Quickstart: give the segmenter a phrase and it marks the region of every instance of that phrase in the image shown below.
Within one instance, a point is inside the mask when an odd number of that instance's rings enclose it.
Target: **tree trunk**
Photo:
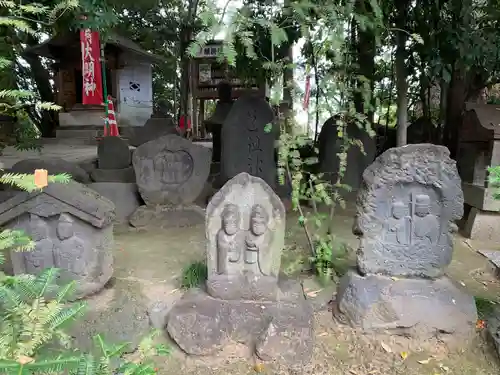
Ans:
[[[180,115],[188,115],[189,107],[190,79],[190,58],[186,53],[188,47],[193,37],[194,21],[197,13],[197,9],[199,1],[197,0],[189,0],[188,9],[186,16],[181,25],[179,51],[181,63],[180,102],[179,109]]]
[[[361,79],[357,82],[357,91],[354,96],[354,102],[357,113],[361,113],[366,114],[368,121],[373,124],[374,112],[373,103],[374,97],[373,93],[374,89],[375,61],[375,36],[372,30],[363,30],[358,26],[357,54],[359,69],[358,74],[369,82],[369,93],[363,93],[364,89],[364,85]],[[370,13],[370,5],[364,0],[358,0],[357,4],[358,12],[362,14],[366,14]]]
[[[179,115],[188,115],[189,103],[190,79],[189,69],[190,67],[190,59],[186,52],[192,37],[192,31],[190,25],[183,25],[180,34],[181,41],[180,42],[180,60],[181,74],[179,106]]]
[[[55,102],[54,92],[51,84],[50,83],[50,75],[46,68],[42,64],[38,56],[31,55],[23,57],[30,66],[31,70],[31,74],[39,93],[41,101],[46,102]],[[55,111],[42,111],[40,123],[35,125],[39,127],[42,137],[54,137],[54,131],[58,124],[58,113]]]
[[[407,144],[407,133],[408,111],[408,90],[406,64],[405,62],[406,56],[406,48],[407,34],[400,30],[405,30],[406,22],[406,13],[408,6],[407,0],[400,0],[397,4],[397,16],[396,25],[399,30],[396,33],[397,47],[395,61],[397,97],[397,146],[399,147]]]
[[[290,128],[292,124],[293,112],[293,97],[294,79],[293,68],[291,64],[294,62],[293,57],[293,44],[288,45],[287,58],[287,63],[289,66],[284,69],[283,74],[283,101],[287,103],[287,109],[284,114],[285,124],[287,124],[287,132],[291,132]]]
[[[443,143],[450,151],[450,156],[455,159],[458,146],[458,137],[459,131],[462,121],[462,115],[465,107],[465,103],[467,96],[467,86],[464,68],[458,67],[453,70],[447,96],[446,115],[445,125],[443,131]]]

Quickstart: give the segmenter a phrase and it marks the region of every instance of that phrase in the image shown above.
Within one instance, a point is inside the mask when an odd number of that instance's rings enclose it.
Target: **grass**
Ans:
[[[197,261],[190,264],[182,270],[182,276],[181,287],[185,289],[189,289],[191,288],[198,287],[206,281],[207,277],[207,267],[204,261]]]
[[[494,313],[495,307],[497,304],[497,302],[481,297],[475,297],[475,302],[478,314],[478,318],[481,319],[486,319]]]

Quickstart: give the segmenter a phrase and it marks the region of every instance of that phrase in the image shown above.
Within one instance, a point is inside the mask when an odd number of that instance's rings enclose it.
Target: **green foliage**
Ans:
[[[233,13],[227,27],[223,27],[216,17],[217,7],[206,11],[212,13],[203,17],[207,29],[199,33],[188,50],[192,57],[200,47],[216,33],[224,31],[225,39],[221,58],[236,66],[240,76],[246,76],[238,66],[242,66],[248,70],[248,76],[258,78],[264,77],[267,81],[278,86],[285,72],[291,68],[288,53],[290,46],[301,37],[306,39],[306,55],[310,58],[305,64],[326,58],[332,69],[324,69],[321,77],[316,77],[317,90],[327,91],[325,97],[330,100],[341,94],[336,103],[325,103],[330,113],[337,112],[340,128],[348,122],[374,134],[366,114],[373,109],[371,88],[369,80],[350,68],[353,63],[351,47],[346,43],[345,25],[355,19],[362,30],[377,30],[381,26],[382,12],[376,1],[370,1],[371,14],[355,12],[352,3],[341,4],[324,2],[316,3],[302,0],[288,2],[283,6],[275,4],[248,2]],[[280,184],[292,183],[292,206],[299,214],[299,221],[303,228],[310,247],[312,262],[317,272],[329,279],[334,273],[332,257],[338,250],[331,225],[336,205],[345,205],[341,192],[351,188],[340,183],[346,169],[348,147],[364,147],[360,141],[341,133],[342,145],[339,155],[340,164],[338,181],[333,185],[324,180],[322,175],[315,173],[316,156],[302,160],[300,151],[304,146],[314,147],[311,140],[294,130],[295,124],[279,114],[280,128],[278,171]],[[359,97],[365,105],[362,112],[357,111],[352,102]],[[324,214],[321,210],[322,205],[329,207],[329,214]],[[268,133],[272,131],[272,125],[268,124],[263,129]],[[280,94],[282,87],[276,87],[275,92]],[[273,104],[277,105],[280,101],[272,99]],[[305,202],[312,210],[304,207]]]
[[[494,199],[500,200],[500,166],[490,166],[492,167],[488,167],[489,179],[489,183],[495,190],[493,194]]]
[[[483,320],[488,318],[491,317],[492,313],[494,312],[495,308],[498,304],[498,302],[492,301],[492,300],[476,296],[477,297],[474,297],[477,310],[478,314],[478,318]]]
[[[181,287],[188,289],[201,286],[205,282],[207,278],[207,267],[205,262],[197,261],[190,264],[182,270],[182,276]]]
[[[0,114],[17,117],[20,123],[20,129],[16,129],[16,136],[19,141],[17,145],[17,149],[36,149],[40,146],[34,141],[38,136],[35,126],[28,115],[28,109],[35,112],[44,111],[59,111],[60,107],[53,103],[40,101],[34,91],[14,88],[18,86],[15,82],[9,81],[0,88]],[[24,4],[3,0],[0,4],[3,13],[0,19],[0,25],[5,30],[9,30],[12,36],[10,40],[14,40],[14,35],[28,35],[32,36],[36,35],[37,31],[36,25],[37,21],[35,18],[42,16],[46,18],[51,22],[55,22],[59,15],[69,10],[75,9],[78,4],[77,0],[65,0],[52,7],[34,3],[30,4]],[[12,51],[6,55],[0,56],[0,76],[9,76],[15,68],[16,63],[15,58],[16,58]],[[0,149],[6,145],[0,144]]]

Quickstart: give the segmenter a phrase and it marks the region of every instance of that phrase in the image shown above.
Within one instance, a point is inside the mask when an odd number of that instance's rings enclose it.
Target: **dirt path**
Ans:
[[[179,280],[183,268],[193,262],[204,258],[205,247],[204,226],[197,227],[145,232],[118,229],[115,238],[115,283],[109,288],[88,300],[92,311],[100,310],[98,316],[94,315],[88,321],[89,333],[101,329],[111,332],[110,337],[131,341],[147,332],[147,306],[157,300],[172,301],[180,295]],[[357,375],[378,374],[435,375],[456,374],[475,375],[498,374],[500,369],[498,360],[490,345],[484,339],[484,332],[479,330],[472,344],[466,348],[448,350],[445,344],[438,342],[427,343],[425,347],[419,347],[407,339],[383,336],[365,335],[350,328],[337,324],[332,318],[331,312],[325,310],[316,314],[314,358],[310,367],[304,370],[303,374]],[[268,365],[258,367],[246,348],[237,344],[230,346],[216,357],[207,359],[186,358],[178,349],[166,360],[162,359],[158,362],[159,374],[164,375],[252,374],[258,370],[264,374],[289,374],[287,370]],[[500,283],[495,279],[485,258],[475,252],[472,245],[457,236],[454,260],[447,271],[448,275],[467,288],[471,294],[495,300],[500,294]],[[283,268],[298,269],[297,259],[306,257],[304,236],[296,224],[295,218],[290,215],[287,230],[286,246],[283,256]],[[339,216],[336,221],[338,238],[353,249],[357,246],[357,240],[351,233],[352,218]],[[406,359],[402,359],[402,351],[408,354]],[[97,323],[107,317],[102,325]]]

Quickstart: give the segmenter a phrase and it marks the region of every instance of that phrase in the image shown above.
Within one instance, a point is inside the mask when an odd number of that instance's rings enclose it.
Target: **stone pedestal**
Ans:
[[[338,289],[336,305],[336,315],[341,321],[368,331],[388,331],[399,335],[410,336],[423,340],[444,335],[452,335],[458,338],[465,339],[470,338],[473,332],[472,328],[478,320],[474,298],[468,295],[447,278],[443,277],[435,280],[415,279],[399,279],[375,275],[361,276],[355,271],[350,271],[342,279]]]
[[[466,237],[476,240],[492,242],[500,242],[500,215],[498,212],[484,211],[475,207],[471,207],[466,210],[466,215],[464,218],[462,227],[463,233]]]
[[[262,301],[228,300],[216,299],[200,291],[190,291],[171,310],[167,328],[168,333],[185,353],[192,355],[214,355],[232,342],[242,343],[252,348],[256,356],[265,361],[275,361],[293,368],[302,368],[310,362],[313,346],[313,311],[311,305],[304,300],[290,301]]]
[[[165,206],[167,205],[148,206],[144,205],[137,208],[130,217],[129,221],[130,225],[136,228],[166,228],[185,227],[199,225],[203,224],[205,212],[200,206],[193,205]]]
[[[448,148],[427,144],[416,144],[390,149],[383,153],[364,171],[362,187],[358,194],[357,211],[354,233],[361,237],[357,257],[357,270],[348,272],[338,287],[335,315],[352,326],[360,327],[366,331],[388,331],[392,333],[422,339],[445,335],[464,340],[473,333],[477,315],[474,299],[463,292],[442,274],[452,260],[453,246],[452,234],[456,229],[455,221],[461,218],[463,211],[463,195],[455,163],[450,158]]]

